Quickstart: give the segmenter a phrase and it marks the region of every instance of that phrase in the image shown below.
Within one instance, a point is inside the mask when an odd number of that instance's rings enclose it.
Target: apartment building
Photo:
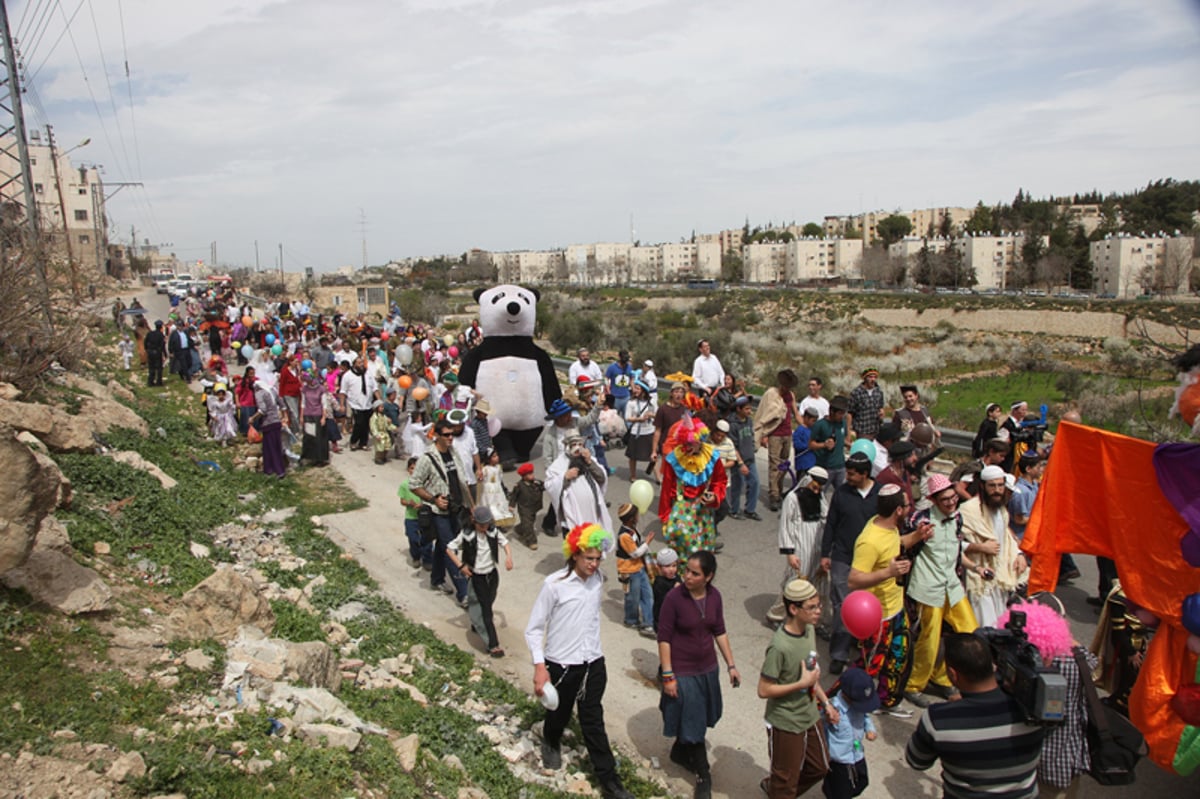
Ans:
[[[1021,245],[1025,242],[1022,234],[1007,234],[1002,236],[963,236],[955,240],[954,244],[962,253],[964,266],[974,270],[976,280],[975,291],[1007,289],[1008,278],[1020,258]]]
[[[861,265],[863,250],[863,241],[858,239],[799,237],[786,244],[786,279],[793,282],[827,280],[840,277],[854,279],[861,277]]]
[[[765,242],[746,245],[742,250],[744,282],[764,284],[782,283],[788,280],[788,253],[790,245],[796,243]]]
[[[1119,298],[1131,298],[1148,293],[1176,294],[1187,292],[1195,251],[1195,238],[1183,235],[1142,237],[1118,234],[1090,244],[1089,255],[1094,266],[1097,292],[1102,295],[1112,295]]]
[[[73,277],[78,282],[87,282],[93,277],[105,273],[107,266],[107,224],[103,214],[104,195],[101,177],[96,167],[87,166],[73,167],[68,151],[51,147],[38,130],[30,131],[28,147],[33,185],[33,197],[40,229],[54,259],[70,266]],[[16,148],[10,138],[1,144],[7,148]]]

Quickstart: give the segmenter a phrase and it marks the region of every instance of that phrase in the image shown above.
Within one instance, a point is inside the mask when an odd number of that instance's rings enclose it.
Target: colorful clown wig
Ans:
[[[612,534],[595,522],[588,522],[576,526],[568,533],[563,542],[563,556],[569,559],[574,555],[586,549],[593,549],[606,550],[612,546]]]
[[[1030,643],[1034,645],[1045,660],[1050,661],[1059,656],[1068,654],[1072,651],[1073,639],[1067,621],[1052,608],[1035,602],[1025,602],[1012,605],[998,619],[996,627],[1003,628],[1008,622],[1012,611],[1024,612],[1026,616],[1025,631]]]

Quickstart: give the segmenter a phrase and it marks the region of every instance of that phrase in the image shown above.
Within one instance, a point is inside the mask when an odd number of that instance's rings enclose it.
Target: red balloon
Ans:
[[[380,333],[380,339],[383,341],[387,341],[390,337],[390,333],[385,330]]]
[[[459,349],[455,346],[450,346],[448,351],[450,358],[457,358],[459,354]]]
[[[883,618],[882,606],[878,598],[872,592],[865,590],[856,590],[848,595],[843,602],[841,609],[842,620],[846,628],[856,639],[871,639],[879,632]]]

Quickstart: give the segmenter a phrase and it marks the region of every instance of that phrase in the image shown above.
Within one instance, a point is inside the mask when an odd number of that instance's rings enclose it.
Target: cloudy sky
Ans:
[[[751,223],[816,221],[826,214],[1011,200],[1019,187],[1037,196],[1088,190],[1125,191],[1162,177],[1200,179],[1200,0],[1065,0],[997,3],[650,0],[203,0],[18,0],[8,11],[27,68],[27,126],[53,125],[61,146],[92,138],[72,159],[103,165],[106,182],[144,182],[121,191],[108,204],[116,235],[128,240],[130,227],[188,259],[207,258],[213,240],[223,264],[253,266],[257,239],[263,268],[274,268],[281,242],[287,269],[361,264],[364,217],[369,263],[469,249],[541,249],[594,241],[629,241],[660,242]]]

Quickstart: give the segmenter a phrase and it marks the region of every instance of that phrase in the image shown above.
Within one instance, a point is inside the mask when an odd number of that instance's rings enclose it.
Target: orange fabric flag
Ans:
[[[1131,719],[1146,737],[1152,759],[1165,769],[1174,770],[1177,762],[1194,763],[1194,756],[1176,757],[1186,725],[1168,707],[1181,681],[1191,683],[1196,670],[1196,656],[1186,649],[1187,632],[1180,623],[1183,598],[1200,590],[1200,570],[1189,566],[1181,555],[1180,542],[1189,527],[1160,490],[1152,460],[1156,444],[1080,425],[1064,422],[1059,426],[1045,475],[1021,547],[1033,557],[1028,593],[1055,590],[1060,553],[1093,554],[1114,559],[1126,597],[1161,618],[1160,629],[1152,641],[1130,701]]]

